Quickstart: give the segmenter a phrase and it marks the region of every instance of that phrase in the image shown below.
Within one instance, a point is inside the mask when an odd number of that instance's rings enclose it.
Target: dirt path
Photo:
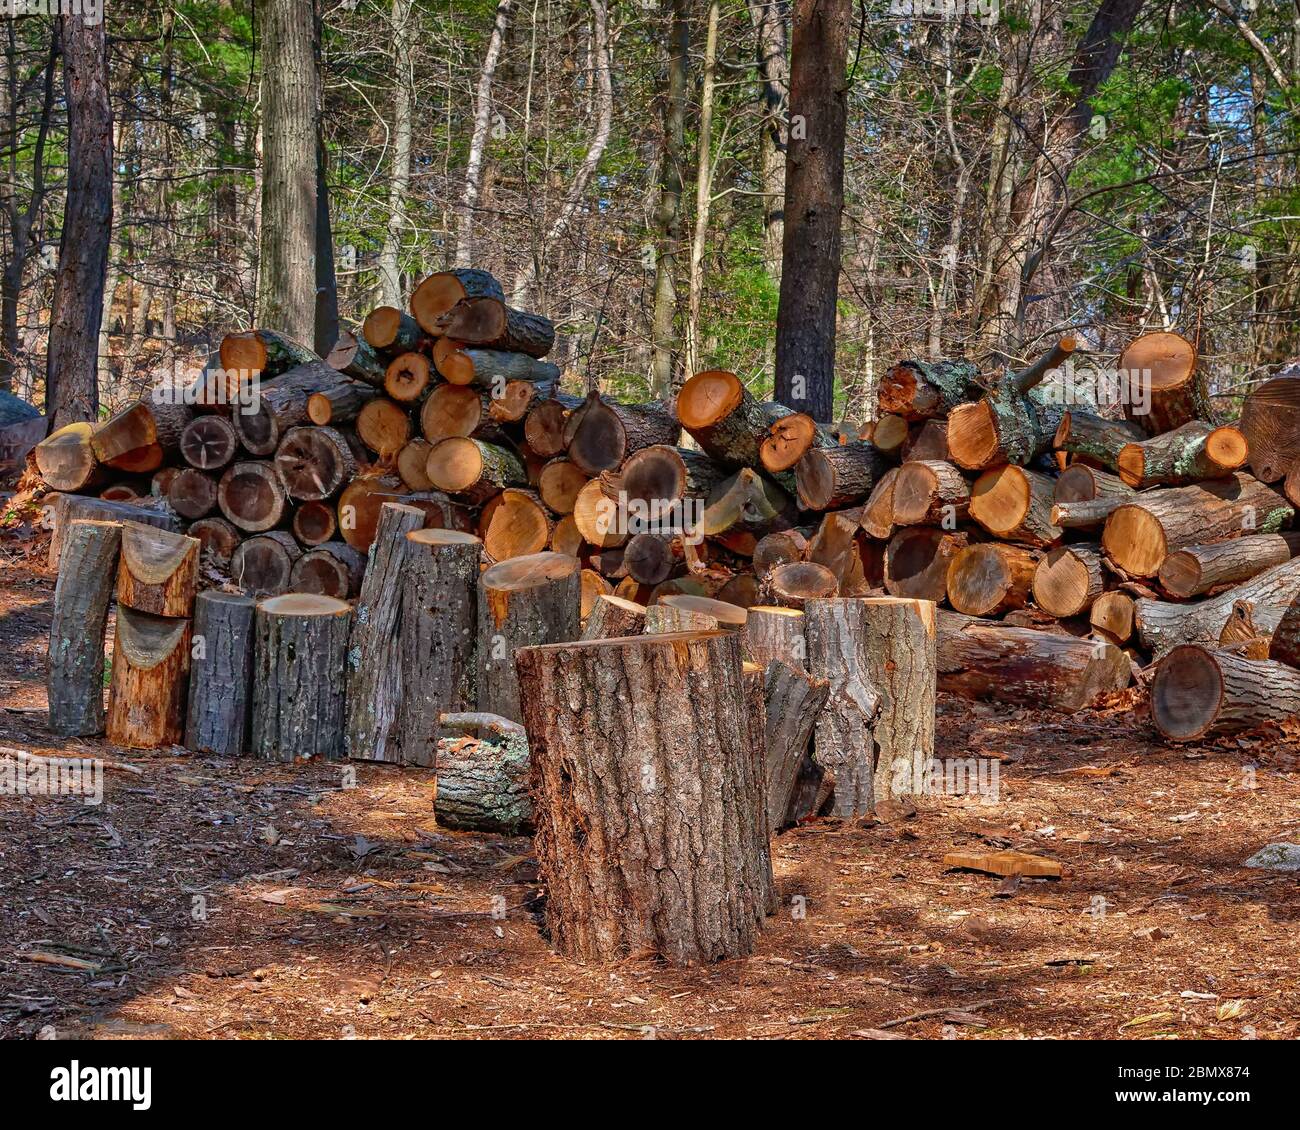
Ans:
[[[784,905],[751,959],[680,971],[649,961],[586,969],[550,955],[538,930],[536,875],[527,840],[445,832],[433,821],[431,772],[364,766],[281,766],[200,758],[175,750],[141,757],[92,741],[52,745],[44,726],[43,657],[53,584],[21,541],[0,539],[0,744],[33,752],[101,755],[140,770],[109,769],[102,803],[0,795],[0,1035],[27,1038],[41,1032],[112,1038],[252,1038],[321,1037],[806,1038],[888,1033],[908,1037],[1296,1037],[1300,1022],[1295,966],[1298,879],[1239,866],[1265,842],[1300,839],[1300,731],[1270,731],[1192,748],[1164,748],[1126,705],[1067,718],[942,699],[939,757],[997,757],[998,803],[975,796],[924,797],[914,815],[865,826],[820,821],[778,837],[773,852]],[[945,851],[1023,848],[1062,861],[1065,878],[1006,886],[994,878],[943,869]]]

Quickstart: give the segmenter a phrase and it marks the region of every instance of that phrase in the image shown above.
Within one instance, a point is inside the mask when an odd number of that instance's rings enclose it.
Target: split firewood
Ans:
[[[1197,374],[1198,357],[1196,347],[1175,332],[1157,332],[1140,336],[1128,345],[1119,359],[1118,367],[1127,384],[1123,398],[1126,417],[1152,435],[1169,432],[1195,419],[1207,419],[1209,414],[1205,393]]]
[[[1241,467],[1247,460],[1247,447],[1245,437],[1236,427],[1226,426],[1216,428],[1199,420],[1193,420],[1175,429],[1137,443],[1129,443],[1120,450],[1117,460],[1118,474],[1125,484],[1139,490],[1159,485],[1181,485],[1207,479],[1222,478]]]
[[[1105,585],[1100,548],[1094,544],[1077,543],[1052,549],[1040,561],[1034,574],[1032,590],[1034,598],[1039,607],[1053,616],[1064,619],[1085,614],[1102,593]]]
[[[245,752],[248,743],[253,665],[255,600],[245,595],[209,590],[197,595],[193,628],[194,649],[184,742],[186,749],[232,758]]]
[[[863,507],[861,522],[863,530],[871,537],[884,541],[890,538],[894,530],[893,507],[893,492],[900,468],[892,468],[878,481]]]
[[[861,525],[862,509],[856,509],[826,513],[808,545],[807,560],[830,570],[839,580],[839,596],[858,596],[883,583],[883,553],[880,546],[865,535]]]
[[[272,530],[247,538],[241,542],[232,555],[230,570],[232,582],[244,592],[263,597],[282,594],[290,590],[293,567],[303,553],[302,549],[291,535],[281,530]]]
[[[743,468],[720,482],[709,495],[703,511],[702,531],[706,536],[735,531],[763,534],[773,530],[792,526],[797,516],[797,507],[787,492],[758,472],[749,468]]]
[[[604,639],[641,634],[644,630],[647,610],[645,606],[613,594],[603,594],[597,597],[586,620],[581,638],[585,640]]]
[[[1300,715],[1300,671],[1280,662],[1242,658],[1225,650],[1196,645],[1175,646],[1160,660],[1151,684],[1151,715],[1162,736],[1175,741],[1191,741],[1218,734],[1225,734]]]
[[[808,755],[810,740],[830,692],[829,680],[814,678],[803,670],[774,659],[765,668],[765,792],[768,826],[773,833],[786,826],[801,766]]]
[[[118,605],[106,731],[109,743],[129,748],[157,748],[181,743],[183,737],[185,697],[191,654],[191,620],[161,616]]]
[[[971,545],[957,552],[951,560],[946,581],[947,596],[950,604],[959,612],[974,616],[994,617],[1008,610],[1022,607],[1027,603],[1040,557],[1036,551],[1020,546],[990,542]]]
[[[453,270],[433,273],[420,282],[412,293],[410,301],[411,312],[423,332],[437,336],[443,333],[441,318],[464,300],[481,296],[503,302],[504,292],[500,283],[487,271],[470,268],[458,268]],[[456,340],[470,340],[454,332],[447,335]]]

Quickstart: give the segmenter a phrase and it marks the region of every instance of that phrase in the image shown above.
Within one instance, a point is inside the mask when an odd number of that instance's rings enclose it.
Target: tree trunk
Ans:
[[[404,307],[400,261],[402,240],[406,225],[405,206],[409,182],[412,145],[412,110],[414,90],[414,66],[415,28],[411,0],[393,0],[391,11],[393,96],[393,152],[388,197],[388,220],[378,260],[381,301],[398,308]]]
[[[905,360],[892,367],[882,378],[878,392],[878,409],[881,414],[895,414],[909,421],[919,421],[946,416],[951,409],[982,394],[982,388],[977,382],[978,367],[970,361],[935,361]]]
[[[55,593],[49,641],[48,692],[50,733],[63,737],[93,736],[103,731],[105,723],[103,679],[105,631],[110,600],[114,591],[122,527],[118,522],[74,520],[67,531]]]
[[[154,748],[181,743],[183,735],[186,686],[191,654],[190,620],[162,617],[118,605],[106,732],[109,743],[129,748]]]
[[[199,594],[196,600],[193,637],[195,645],[184,743],[187,749],[227,757],[238,757],[247,747],[253,662],[255,601],[247,596],[211,590]]]
[[[690,14],[688,0],[664,0],[664,7],[672,5],[667,37],[667,82],[664,97],[662,152],[660,158],[660,177],[651,333],[653,356],[651,387],[653,395],[663,399],[674,389],[674,355],[680,343],[676,333],[678,252],[682,234],[683,169],[685,165],[685,123],[690,64]]]
[[[981,543],[959,550],[950,564],[946,583],[948,599],[953,608],[962,613],[975,616],[995,617],[1006,611],[1024,607],[1028,600],[1039,559],[1037,552],[1018,546],[998,543]]]
[[[470,142],[463,193],[457,212],[457,235],[455,265],[462,268],[471,267],[474,257],[473,248],[475,215],[482,186],[482,172],[492,120],[492,86],[509,19],[511,0],[499,0],[477,87],[474,112],[474,122]]]
[[[1172,741],[1190,741],[1252,728],[1267,722],[1280,722],[1300,716],[1300,671],[1277,661],[1243,659],[1224,650],[1192,645],[1174,647],[1158,664],[1151,686],[1151,716],[1159,732]]]
[[[678,965],[747,955],[753,950],[770,893],[770,865],[762,771],[750,725],[738,635],[724,634],[606,640],[521,650],[517,659],[533,766],[537,855],[547,893],[546,924],[552,946],[562,955],[578,962],[615,961],[652,952]]]
[[[1066,503],[1078,501],[1091,501],[1114,498],[1122,502],[1128,500],[1136,492],[1118,477],[1082,463],[1073,463],[1058,475],[1053,500],[1058,503]]]
[[[590,476],[617,468],[629,454],[646,447],[674,444],[682,428],[670,407],[657,402],[634,405],[619,404],[601,397],[596,391],[567,417],[565,432],[568,457]]]
[[[701,351],[699,337],[699,325],[703,302],[704,266],[716,166],[712,154],[712,129],[718,49],[719,0],[708,0],[697,126],[697,141],[694,226],[689,264],[688,285],[688,305],[685,330],[685,364],[687,373],[695,373],[700,367]]]

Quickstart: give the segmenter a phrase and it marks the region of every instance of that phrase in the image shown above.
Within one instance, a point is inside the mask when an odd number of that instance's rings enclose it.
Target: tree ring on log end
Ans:
[[[1151,699],[1153,720],[1162,734],[1174,740],[1192,740],[1204,734],[1217,718],[1224,693],[1223,676],[1211,652],[1197,645],[1179,645],[1171,650],[1159,665],[1152,684]]]
[[[710,426],[725,418],[741,404],[744,394],[744,386],[734,373],[721,370],[711,370],[699,373],[687,380],[679,392],[677,406],[679,420],[685,428],[702,428]]]
[[[1134,576],[1154,576],[1167,555],[1166,537],[1160,521],[1139,505],[1126,504],[1113,511],[1107,520],[1102,537],[1103,547],[1114,562],[1127,573]]]

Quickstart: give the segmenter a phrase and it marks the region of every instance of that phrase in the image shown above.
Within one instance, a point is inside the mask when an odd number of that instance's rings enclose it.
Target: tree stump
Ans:
[[[262,601],[256,608],[251,743],[252,753],[265,759],[291,762],[297,758],[341,759],[344,755],[345,693],[345,668],[352,611],[347,603],[327,597],[307,594],[289,594]]]
[[[186,684],[190,663],[190,620],[159,616],[118,605],[106,734],[110,743],[129,748],[153,748],[180,743],[183,737]]]
[[[586,640],[594,640],[641,634],[644,630],[647,608],[642,605],[615,595],[603,594],[596,598],[584,627],[582,638]]]
[[[731,632],[625,638],[524,648],[518,654],[522,701],[532,757],[537,856],[547,892],[546,921],[552,947],[578,962],[605,962],[654,953],[676,964],[713,961],[752,953],[771,889],[763,782],[752,740],[738,635]]]
[[[101,734],[105,724],[103,676],[105,631],[110,601],[114,592],[122,526],[115,522],[74,520],[66,534],[61,566],[55,590],[53,615],[50,629],[48,679],[49,727],[52,734],[68,737]]]
[[[249,596],[210,590],[199,594],[195,604],[193,661],[184,745],[190,750],[235,758],[247,749],[254,646],[254,617],[256,602]]]
[[[401,597],[401,617],[398,627],[401,696],[397,727],[402,761],[427,767],[435,764],[439,734],[439,714],[468,711],[475,705],[475,678],[476,609],[481,543],[474,535],[443,529],[422,529],[409,532]],[[442,802],[441,766],[439,765],[439,798]]]
[[[497,714],[514,721],[521,721],[518,680],[514,652],[521,647],[574,640],[580,635],[581,590],[580,565],[576,558],[548,552],[513,558],[487,569],[479,579],[477,619],[477,695],[479,711]]]
[[[165,617],[187,617],[191,615],[194,602],[200,544],[198,539],[162,530],[136,522],[125,522],[122,526],[120,567],[118,571],[117,598],[119,605]]]
[[[795,788],[814,730],[830,693],[828,680],[814,678],[801,670],[773,658],[765,670],[765,794],[769,829],[774,833],[798,818],[791,811]]]
[[[434,718],[433,730],[444,729],[450,733],[436,743],[437,781],[435,812],[440,827],[517,836],[532,831],[532,807],[530,795],[530,753],[524,726],[488,713],[445,713]]]

